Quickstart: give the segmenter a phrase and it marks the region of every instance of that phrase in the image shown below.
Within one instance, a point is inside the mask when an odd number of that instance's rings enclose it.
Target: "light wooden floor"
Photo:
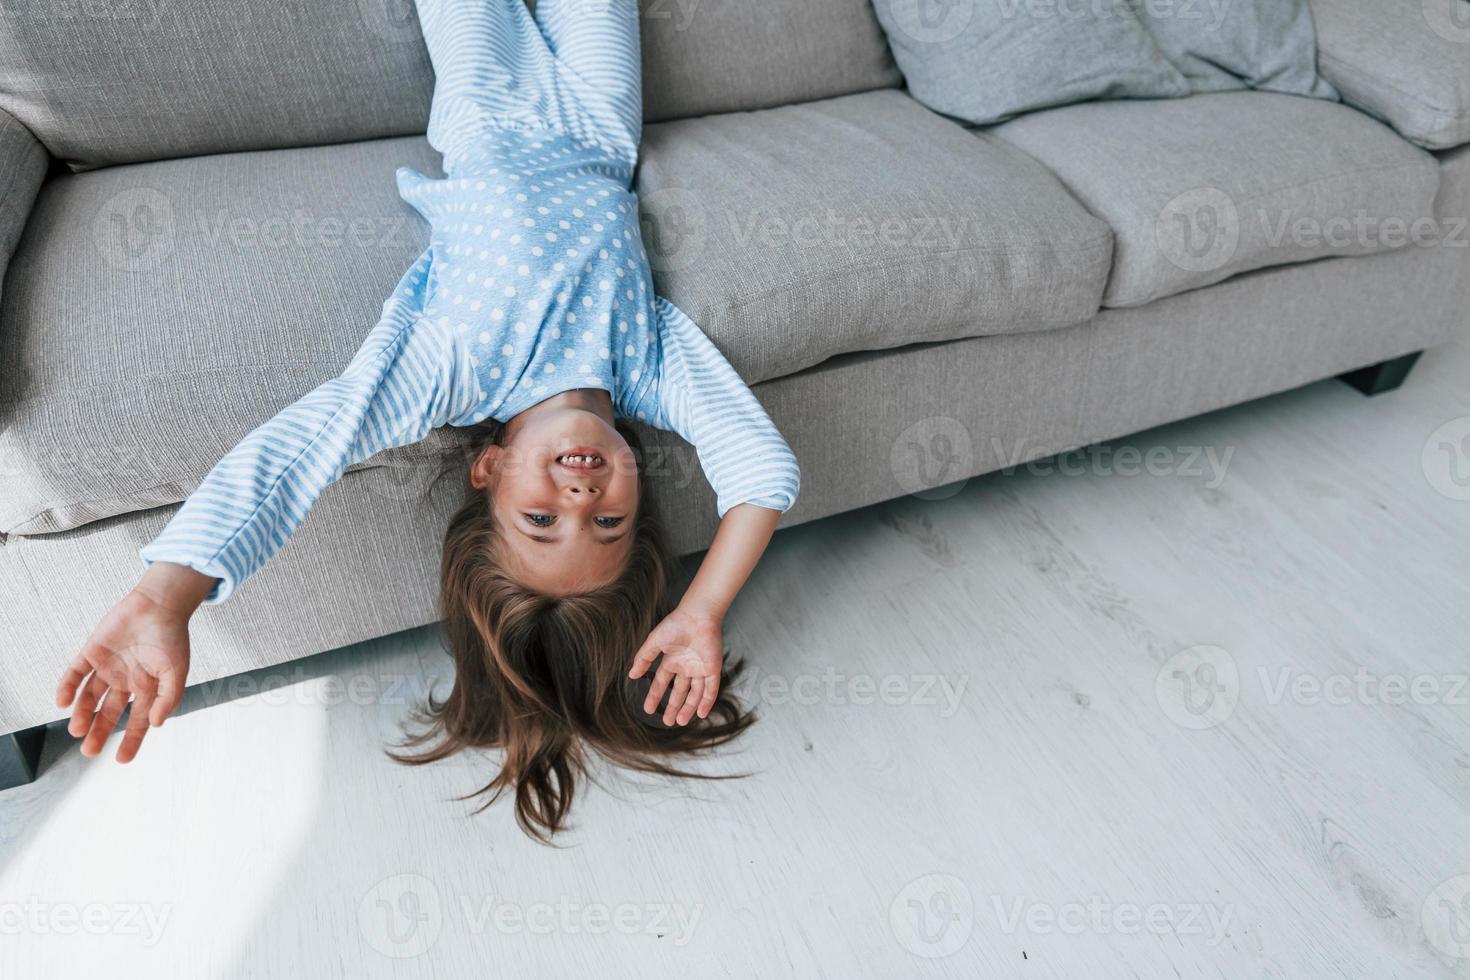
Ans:
[[[504,805],[476,818],[452,798],[486,776],[483,758],[407,771],[380,754],[428,683],[445,683],[448,665],[428,631],[404,635],[198,690],[131,768],[82,759],[64,737],[50,738],[48,770],[36,784],[0,798],[0,976],[737,977],[1325,978],[1470,977],[1470,686],[1470,346],[1430,353],[1403,391],[1369,401],[1334,381],[1142,435],[1129,444],[1164,447],[1186,473],[993,474],[944,499],[900,501],[781,533],[732,619],[729,639],[754,668],[746,689],[763,718],[737,750],[708,762],[709,772],[754,771],[749,779],[696,787],[612,779],[580,800],[564,850],[543,849],[519,835]],[[1185,465],[1196,447],[1229,459],[1223,477]]]

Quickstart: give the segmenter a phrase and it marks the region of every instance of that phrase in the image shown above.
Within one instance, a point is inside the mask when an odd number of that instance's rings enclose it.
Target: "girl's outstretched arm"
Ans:
[[[799,493],[800,475],[797,460],[771,419],[739,374],[694,322],[667,299],[656,299],[660,361],[656,386],[644,404],[633,406],[632,417],[644,418],[655,427],[675,431],[694,447],[706,478],[715,492],[718,512],[722,517],[738,504],[751,503],[783,513],[794,505]]]
[[[656,627],[635,657],[629,677],[642,677],[660,654],[664,656],[645,700],[644,711],[651,714],[672,684],[672,692],[663,716],[665,724],[687,725],[695,715],[707,717],[718,697],[723,654],[723,619],[766,548],[775,529],[780,512],[748,502],[731,508],[722,520],[713,543],[678,607]]]
[[[212,470],[158,537],[141,551],[148,568],[138,585],[104,617],[62,677],[57,690],[57,705],[74,707],[70,731],[84,740],[84,754],[97,754],[132,697],[134,706],[118,759],[126,762],[136,753],[149,724],[160,725],[177,704],[189,671],[189,619],[201,603],[221,601],[284,545],[320,494],[352,464],[387,448],[419,441],[433,428],[471,414],[480,397],[479,386],[449,323],[427,320],[418,301],[430,260],[426,252],[385,304],[383,316],[341,376],[322,385],[252,432]]]
[[[753,504],[741,504],[728,511],[722,520],[713,543],[679,605],[699,614],[722,620],[764,552],[775,530],[781,512]]]
[[[343,373],[323,384],[250,433],[216,465],[156,539],[140,551],[146,563],[161,561],[188,566],[218,581],[206,602],[221,602],[286,544],[319,496],[353,464],[386,449],[419,441],[433,428],[457,419],[472,409],[480,393],[463,346],[455,342],[453,326],[424,315],[417,301],[430,260],[426,252],[384,307],[384,314]]]
[[[663,717],[665,724],[688,724],[694,716],[707,717],[718,697],[723,651],[723,619],[767,547],[781,513],[794,505],[801,477],[794,455],[749,388],[704,334],[674,305],[660,298],[658,306],[661,364],[652,406],[643,406],[651,423],[677,432],[693,445],[715,494],[722,520],[713,543],[678,607],[656,627],[636,655],[629,677],[642,677],[659,656],[663,655],[643,708],[651,714],[672,686]]]

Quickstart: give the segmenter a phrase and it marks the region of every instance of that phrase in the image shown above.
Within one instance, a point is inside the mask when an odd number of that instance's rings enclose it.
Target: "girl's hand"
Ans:
[[[663,716],[664,725],[687,725],[695,714],[707,719],[718,698],[723,651],[722,619],[768,544],[780,515],[777,511],[747,502],[732,507],[723,517],[718,532],[697,573],[678,606],[654,629],[635,657],[630,678],[642,677],[661,653],[663,658],[644,703],[644,712],[652,714],[672,681],[674,688]]]
[[[59,682],[56,699],[58,707],[73,706],[68,732],[75,737],[86,736],[80,751],[87,756],[98,755],[131,698],[134,705],[116,761],[126,763],[136,756],[149,726],[159,727],[180,702],[190,664],[188,620],[215,581],[190,569],[157,563],[146,573],[142,582],[106,614]]]
[[[629,678],[641,678],[661,653],[662,659],[643,706],[645,713],[652,714],[672,682],[673,690],[663,715],[664,725],[687,725],[696,714],[706,719],[716,702],[719,690],[723,655],[722,618],[693,610],[681,605],[656,626],[636,655]]]

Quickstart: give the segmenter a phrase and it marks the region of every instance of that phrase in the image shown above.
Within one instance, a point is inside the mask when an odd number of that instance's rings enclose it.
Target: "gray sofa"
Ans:
[[[692,315],[752,385],[802,460],[804,493],[785,523],[799,523],[1352,371],[1368,389],[1400,380],[1405,357],[1463,331],[1470,300],[1470,134],[1470,33],[1421,15],[1418,1],[1317,0],[1322,69],[1350,104],[1251,92],[1067,106],[976,133],[925,109],[905,93],[868,0],[644,2],[646,134],[639,186],[658,288]],[[217,459],[250,429],[342,368],[426,234],[393,187],[396,166],[437,169],[423,136],[433,77],[408,3],[393,0],[344,4],[124,1],[8,10],[0,37],[0,641],[0,734],[59,718],[51,694],[62,665],[141,571],[137,554]],[[195,617],[192,682],[201,682],[431,622],[442,527],[465,493],[462,433],[444,429],[422,444],[374,458],[331,488],[290,546],[232,600]],[[712,497],[687,446],[659,433],[648,437],[656,499],[682,552],[704,548],[716,524]]]

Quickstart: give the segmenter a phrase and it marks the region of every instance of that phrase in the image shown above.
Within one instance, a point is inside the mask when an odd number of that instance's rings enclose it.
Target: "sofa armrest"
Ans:
[[[3,278],[49,166],[49,154],[25,126],[0,109],[0,288],[3,288]]]
[[[1388,123],[1408,140],[1428,149],[1446,149],[1470,142],[1470,4],[1462,0],[1311,0],[1310,5],[1317,30],[1319,73],[1339,90],[1345,102]]]

